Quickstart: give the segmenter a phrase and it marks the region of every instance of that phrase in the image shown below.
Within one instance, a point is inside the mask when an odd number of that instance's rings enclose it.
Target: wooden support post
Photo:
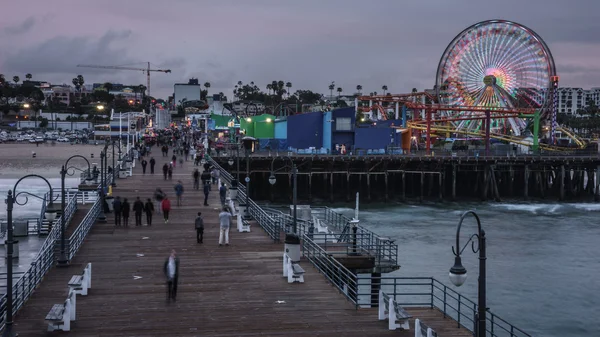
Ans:
[[[457,165],[455,164],[453,164],[452,171],[452,200],[455,201],[456,199],[456,189],[457,171]]]
[[[385,192],[385,202],[388,202],[389,198],[388,192],[389,194],[388,183],[388,174],[390,174],[386,171],[384,176]]]
[[[600,201],[600,166],[596,166],[596,188],[594,191],[594,200],[596,201]]]
[[[311,202],[312,200],[312,173],[309,172],[308,175],[309,184],[308,195],[308,201]]]
[[[509,193],[508,193],[510,197],[513,197],[514,195],[514,170],[512,164],[509,167],[509,179],[508,183]]]
[[[330,201],[333,202],[334,200],[334,174],[332,171],[330,174]]]
[[[494,170],[494,166],[490,166],[490,181],[492,185],[492,190],[494,194],[495,201],[501,201],[496,179]]]
[[[370,174],[368,170],[367,173],[367,199],[370,203],[371,199],[371,189]]]
[[[424,173],[425,172],[421,171],[420,176],[420,194],[419,201],[422,202],[423,202],[424,196]]]
[[[565,178],[566,173],[564,165],[561,165],[560,168],[559,188],[560,189],[559,196],[560,201],[564,201],[565,199]]]
[[[528,165],[525,165],[524,178],[524,198],[526,201],[529,197],[528,189],[529,185],[529,174],[530,174]]]
[[[488,189],[490,184],[489,177],[489,166],[485,164],[483,174],[483,179],[482,190],[481,199],[484,201],[486,201],[488,196]]]
[[[405,173],[403,170],[401,174],[402,185],[401,196],[401,200],[404,201],[406,200],[406,184]]]
[[[444,187],[443,180],[443,173],[441,170],[440,173],[438,175],[438,181],[439,191],[438,192],[439,196],[439,200],[442,201],[443,201],[443,191]]]
[[[349,202],[350,200],[351,189],[350,182],[350,172],[347,172],[347,176],[346,187],[347,185],[346,191],[347,189],[346,201]]]
[[[538,178],[539,180],[541,197],[544,199],[545,199],[546,195],[546,185],[545,187],[546,180],[546,176],[545,172],[538,172]]]

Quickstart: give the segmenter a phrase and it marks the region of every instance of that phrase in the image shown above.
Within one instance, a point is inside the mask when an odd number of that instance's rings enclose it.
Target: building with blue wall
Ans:
[[[323,124],[322,128],[323,128],[323,137],[322,145],[323,143],[323,148],[327,150],[328,153],[331,153],[332,147],[332,113],[333,112],[329,111],[328,112],[324,112],[322,115]]]
[[[278,119],[276,120],[275,121],[275,133],[274,138],[277,139],[287,139],[287,119]]]
[[[347,149],[351,149],[353,147],[354,143],[355,119],[356,115],[354,106],[331,111],[331,141],[332,147],[339,145],[345,145]]]
[[[313,147],[319,149],[323,146],[323,121],[321,112],[313,112],[287,116],[287,131],[288,147],[299,149],[307,149]]]

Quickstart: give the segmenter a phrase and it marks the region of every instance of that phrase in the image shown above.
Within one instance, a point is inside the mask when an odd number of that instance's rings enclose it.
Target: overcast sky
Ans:
[[[273,80],[291,81],[294,89],[306,89],[326,93],[332,80],[347,93],[354,92],[357,84],[363,85],[363,92],[378,91],[386,84],[393,93],[409,92],[413,88],[433,88],[439,59],[448,43],[466,27],[483,20],[502,19],[518,22],[536,31],[547,43],[555,59],[562,86],[592,87],[600,84],[600,0],[505,0],[492,2],[471,0],[184,0],[26,0],[1,0],[0,21],[0,72],[8,77],[32,73],[35,79],[67,84],[76,74],[82,74],[88,83],[109,81],[130,84],[146,84],[145,74],[132,71],[113,71],[77,68],[76,64],[130,65],[150,61],[155,67],[172,69],[172,74],[152,73],[152,95],[164,98],[173,92],[173,84],[194,77],[212,84],[210,91],[229,94],[237,81],[257,83],[262,89]]]

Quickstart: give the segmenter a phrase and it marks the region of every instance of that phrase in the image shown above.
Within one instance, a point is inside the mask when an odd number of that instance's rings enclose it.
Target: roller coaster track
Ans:
[[[585,148],[587,144],[586,144],[585,140],[574,134],[575,133],[569,130],[564,127],[559,126],[555,129],[558,131],[560,131],[566,135],[571,139],[581,148]]]
[[[458,133],[476,137],[485,138],[485,130],[479,130],[479,131],[464,129],[456,130],[456,128],[452,126],[442,125],[431,123],[430,127],[430,131],[444,133]],[[508,142],[529,147],[533,146],[532,142],[530,142],[518,137],[495,133],[490,133],[490,138]],[[417,121],[409,121],[407,124],[409,128],[418,130],[427,131],[427,121],[419,120]],[[572,149],[539,143],[539,148],[549,151],[555,151],[559,152],[566,151],[571,151]],[[585,147],[585,143],[577,143],[581,148]],[[577,142],[576,138],[572,138],[573,140]]]

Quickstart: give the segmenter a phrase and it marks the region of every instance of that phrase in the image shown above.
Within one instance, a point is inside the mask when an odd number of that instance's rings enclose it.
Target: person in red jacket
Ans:
[[[169,218],[169,213],[171,209],[171,204],[169,199],[165,196],[161,203],[161,208],[163,212],[164,216],[164,220],[167,225]]]

